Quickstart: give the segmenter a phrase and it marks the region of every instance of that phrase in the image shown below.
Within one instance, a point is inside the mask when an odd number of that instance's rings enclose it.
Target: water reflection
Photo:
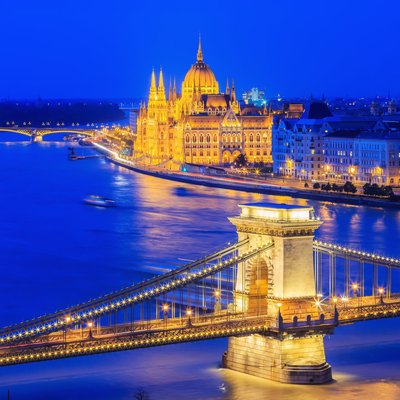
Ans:
[[[400,250],[397,245],[400,231],[400,211],[393,209],[368,208],[316,202],[280,196],[269,196],[182,184],[133,173],[101,159],[68,162],[66,144],[49,143],[0,145],[0,183],[4,189],[0,198],[0,264],[6,266],[0,284],[0,301],[5,307],[0,308],[0,319],[3,325],[85,300],[161,272],[183,262],[181,258],[194,259],[236,239],[235,229],[226,218],[239,213],[238,204],[259,201],[305,205],[312,204],[324,223],[316,234],[322,239],[400,257]],[[203,342],[92,357],[35,364],[4,369],[0,378],[0,399],[7,387],[11,386],[18,399],[65,398],[131,399],[140,385],[148,391],[151,399],[246,399],[250,398],[315,399],[352,398],[375,395],[383,399],[399,398],[400,354],[396,332],[400,326],[397,319],[340,328],[327,342],[327,359],[332,363],[336,383],[321,387],[285,386],[218,369],[221,356],[226,347],[226,340]],[[81,199],[91,193],[114,198],[120,207],[108,210],[83,205]],[[370,355],[383,354],[381,358]]]

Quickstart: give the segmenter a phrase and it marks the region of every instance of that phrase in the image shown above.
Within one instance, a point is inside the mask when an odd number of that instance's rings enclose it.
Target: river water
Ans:
[[[400,257],[400,211],[322,203],[275,196],[264,196],[211,188],[196,187],[145,176],[118,167],[101,158],[72,162],[67,160],[67,144],[58,142],[28,143],[7,142],[0,144],[0,305],[0,325],[3,326],[100,295],[163,271],[167,267],[207,253],[235,239],[235,230],[226,217],[239,213],[237,204],[255,201],[267,201],[296,204],[311,204],[325,222],[316,234],[320,238]],[[387,319],[338,328],[333,336],[326,338],[327,361],[332,364],[335,382],[318,387],[283,385],[220,369],[220,360],[228,341],[224,339],[9,367],[0,369],[0,399],[6,398],[8,389],[13,399],[134,399],[140,387],[150,399],[297,399],[304,400],[355,399],[376,396],[381,399],[400,399],[400,319]],[[92,193],[112,197],[120,206],[114,209],[102,209],[85,206],[81,199]]]

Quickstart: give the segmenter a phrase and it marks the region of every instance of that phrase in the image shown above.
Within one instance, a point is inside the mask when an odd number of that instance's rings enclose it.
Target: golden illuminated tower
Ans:
[[[192,65],[192,66],[187,73],[182,84],[182,101],[185,105],[189,106],[186,113],[190,113],[194,93],[197,92],[203,94],[219,94],[219,86],[214,74],[208,65],[204,63],[201,42],[199,37],[199,42],[196,63]]]
[[[179,169],[184,163],[197,164],[230,164],[239,154],[245,154],[250,162],[262,162],[268,164],[272,162],[271,149],[271,137],[272,115],[264,110],[248,106],[241,110],[236,94],[234,81],[230,89],[228,81],[225,93],[220,93],[218,83],[211,68],[205,63],[201,40],[199,39],[196,61],[187,72],[181,86],[182,90],[181,94],[177,93],[176,79],[169,88],[168,100],[166,96],[162,70],[160,72],[157,86],[154,70],[152,71],[148,103],[147,107],[141,106],[137,122],[137,135],[134,148],[134,157],[141,162],[171,169]]]

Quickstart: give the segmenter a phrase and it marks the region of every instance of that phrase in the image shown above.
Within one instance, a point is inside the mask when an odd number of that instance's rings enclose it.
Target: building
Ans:
[[[350,132],[331,133],[325,136],[325,163],[326,179],[340,182],[351,181],[358,185],[369,183],[376,183],[380,185],[400,185],[400,132],[376,131]]]
[[[309,180],[318,180],[322,178],[323,166],[323,132],[322,127],[324,123],[324,118],[332,116],[325,102],[313,102],[307,104],[305,111],[299,119],[293,118],[286,118],[279,121],[274,125],[272,146],[273,156],[273,171],[276,174]]]
[[[131,109],[129,112],[129,123],[130,131],[135,134],[136,134],[137,130],[137,118],[139,110],[137,109]]]
[[[230,86],[227,82],[225,92],[221,94],[218,82],[209,66],[204,62],[201,42],[199,41],[196,62],[191,66],[182,83],[181,93],[178,93],[175,81],[171,84],[167,95],[161,69],[157,85],[154,69],[152,73],[148,104],[141,104],[137,120],[137,134],[134,150],[135,158],[143,163],[162,166],[173,169],[178,168],[184,163],[215,165],[232,163],[239,154],[245,154],[249,162],[262,162],[266,164],[272,164],[271,141],[272,115],[266,107],[260,108],[251,105],[241,108],[237,99],[234,83]]]
[[[327,106],[324,102],[311,101],[306,107],[304,114],[299,118],[286,118],[276,121],[273,128],[273,169],[276,174],[305,180],[324,181],[343,183],[347,181],[353,182],[357,185],[362,185],[366,183],[375,183],[389,185],[400,185],[400,116],[395,115],[385,116],[332,116]]]
[[[253,88],[248,91],[247,91],[242,94],[242,98],[245,104],[252,104],[261,107],[265,105],[266,105],[265,92],[262,90],[257,88]]]

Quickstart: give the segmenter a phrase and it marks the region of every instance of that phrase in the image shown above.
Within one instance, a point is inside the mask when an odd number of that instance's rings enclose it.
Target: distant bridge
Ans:
[[[393,293],[392,274],[400,270],[400,260],[371,253],[313,240],[314,231],[323,223],[313,215],[312,207],[291,206],[256,203],[242,206],[241,216],[229,218],[238,230],[238,242],[200,259],[161,275],[72,307],[0,329],[0,366],[4,366],[41,361],[225,337],[230,337],[228,351],[223,357],[223,366],[242,372],[286,383],[323,383],[332,379],[331,368],[325,359],[323,336],[332,333],[337,326],[368,320],[400,316],[400,293]]]
[[[42,128],[28,127],[30,128],[22,127],[0,127],[0,132],[6,132],[15,133],[23,135],[30,137],[32,141],[41,141],[44,135],[45,136],[60,133],[70,133],[83,134],[91,137],[95,135],[96,130],[94,129],[76,128],[72,127],[60,128],[59,127],[53,128]]]

